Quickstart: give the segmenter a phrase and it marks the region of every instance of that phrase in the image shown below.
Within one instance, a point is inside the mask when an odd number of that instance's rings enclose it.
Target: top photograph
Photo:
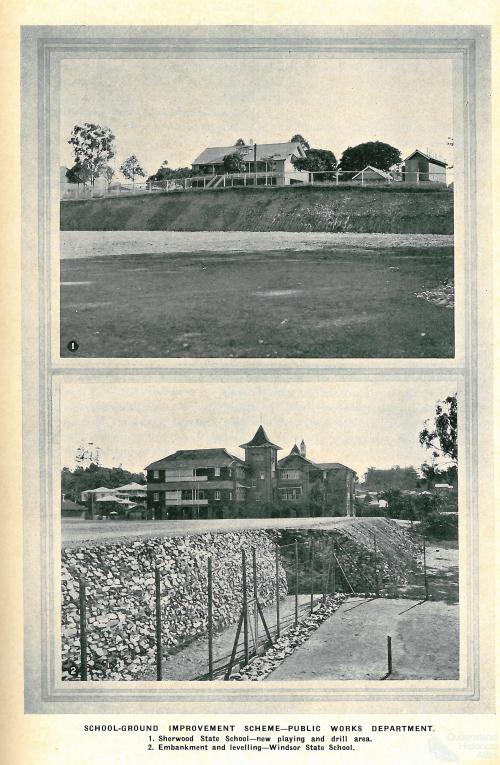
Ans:
[[[449,58],[358,58],[75,58],[62,59],[59,78],[60,254],[60,355],[67,358],[233,358],[288,359],[395,358],[433,359],[455,357],[454,186],[460,171],[454,167],[453,64]]]

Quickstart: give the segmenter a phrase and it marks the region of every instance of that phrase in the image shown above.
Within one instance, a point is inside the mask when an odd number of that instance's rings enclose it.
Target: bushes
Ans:
[[[458,540],[458,514],[445,514],[436,512],[432,512],[422,520],[419,529],[423,536],[437,540]]]

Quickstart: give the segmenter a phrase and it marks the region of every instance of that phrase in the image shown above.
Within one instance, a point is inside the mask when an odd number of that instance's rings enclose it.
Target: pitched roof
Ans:
[[[305,457],[301,454],[299,449],[295,446],[288,455],[278,461],[278,467],[286,467],[290,463],[294,463],[298,459],[305,463],[314,467],[318,467],[315,463]]]
[[[405,162],[412,158],[415,154],[419,154],[431,162],[439,165],[446,168],[447,167],[447,163],[441,160],[434,158],[420,150],[416,148],[416,150],[412,152],[409,156],[405,158]]]
[[[146,466],[145,470],[150,470],[161,469],[165,467],[188,466],[194,461],[204,460],[206,467],[223,465],[228,466],[233,462],[244,463],[241,459],[231,454],[224,448],[215,448],[211,449],[178,450],[174,453],[163,458]]]
[[[270,441],[262,425],[260,425],[257,430],[253,438],[248,442],[239,446],[242,448],[249,447],[262,447],[269,446],[273,447],[277,449],[283,448],[279,446]]]
[[[294,444],[288,456],[295,455],[293,454],[297,455],[302,456],[299,447],[296,445],[298,444]]]
[[[201,152],[192,163],[194,165],[217,163],[223,162],[224,156],[235,153],[239,153],[245,161],[254,161],[254,146],[256,146],[256,153],[257,161],[262,161],[266,159],[285,159],[293,155],[301,158],[305,156],[304,148],[298,143],[286,142],[282,143],[260,144],[240,146],[214,147],[208,147]]]
[[[346,466],[341,463],[315,463],[318,467],[325,470],[334,469],[340,469],[342,468],[347,470],[353,473],[356,473],[353,469]]]
[[[115,488],[114,491],[120,492],[121,491],[131,491],[146,490],[146,486],[145,484],[141,484],[134,482],[121,486]]]
[[[354,180],[361,176],[361,174],[369,170],[375,173],[381,177],[387,180],[392,180],[392,177],[390,173],[374,167],[368,164],[364,169],[353,176],[351,180]]]
[[[114,492],[116,490],[114,488],[106,487],[100,487],[93,489],[89,489],[82,492],[82,494],[95,493],[107,492],[110,493]]]

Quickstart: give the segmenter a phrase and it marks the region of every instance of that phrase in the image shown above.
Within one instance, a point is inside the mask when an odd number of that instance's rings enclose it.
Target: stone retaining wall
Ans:
[[[258,592],[263,606],[275,600],[275,531],[243,531],[129,541],[102,545],[86,543],[79,547],[62,550],[62,653],[63,679],[78,679],[80,664],[78,577],[85,577],[87,593],[88,679],[138,679],[144,674],[144,670],[155,665],[155,567],[160,567],[162,586],[162,628],[164,649],[172,648],[207,631],[207,568],[209,556],[213,558],[213,589],[215,630],[236,622],[241,606],[242,575],[241,550],[246,549],[248,586],[251,593],[253,586],[251,548],[256,547],[258,570]],[[287,589],[285,570],[280,567],[280,596],[286,595]]]

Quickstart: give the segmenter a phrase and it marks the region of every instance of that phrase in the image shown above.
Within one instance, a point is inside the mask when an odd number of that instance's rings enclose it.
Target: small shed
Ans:
[[[447,163],[442,160],[432,157],[422,151],[417,149],[404,160],[403,177],[404,182],[410,183],[429,182],[438,182],[446,184],[446,173]]]
[[[361,171],[357,173],[352,177],[352,181],[359,181],[364,183],[381,182],[387,183],[392,181],[393,179],[389,172],[368,165]]]

